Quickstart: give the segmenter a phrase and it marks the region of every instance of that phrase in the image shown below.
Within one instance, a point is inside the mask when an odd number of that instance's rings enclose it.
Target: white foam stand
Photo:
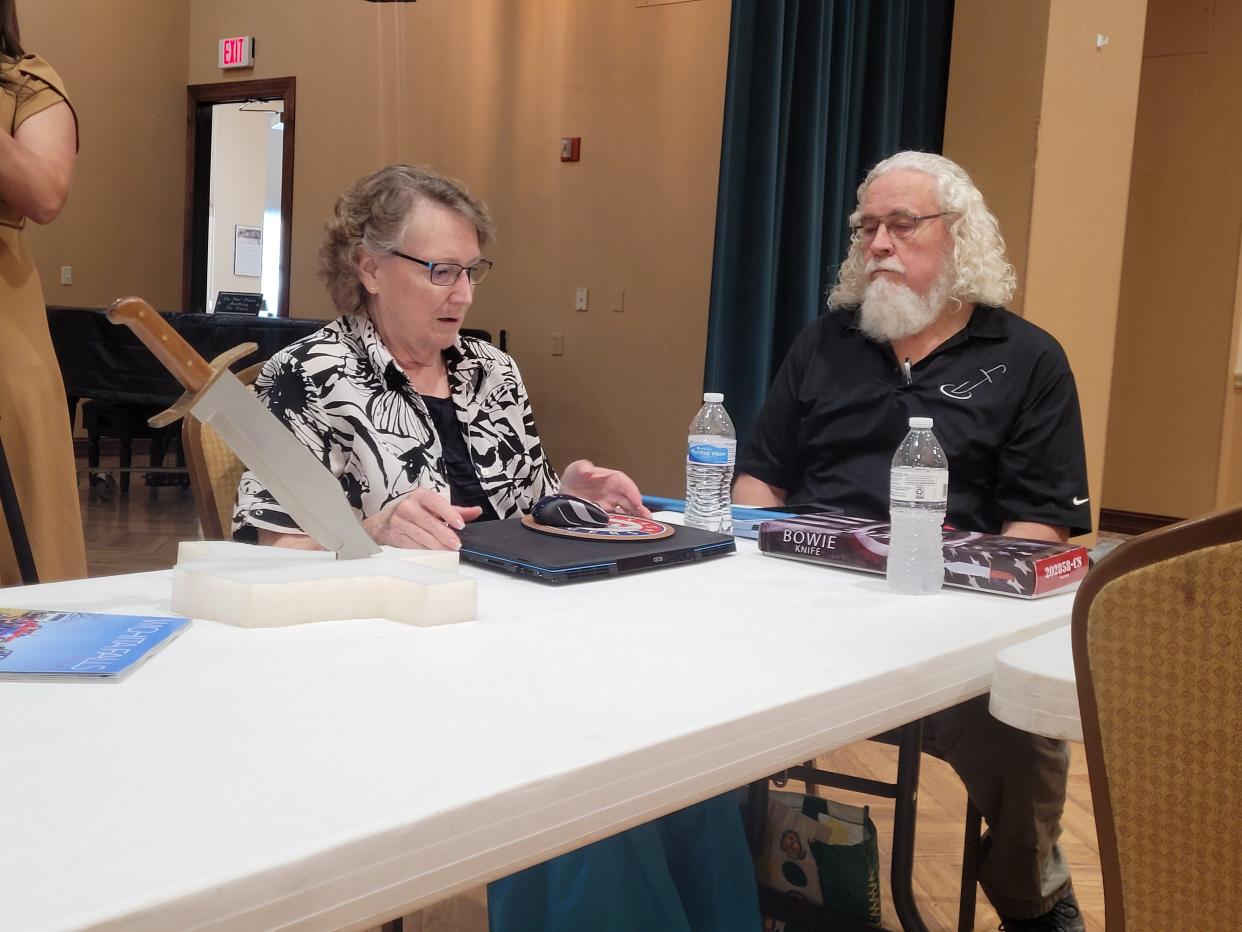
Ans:
[[[379,617],[425,627],[475,619],[477,581],[458,573],[458,556],[455,552],[412,550],[384,547],[382,553],[366,559],[337,560],[333,553],[254,545],[228,541],[181,541],[172,584],[172,609],[179,614],[246,627],[277,627],[317,621]]]

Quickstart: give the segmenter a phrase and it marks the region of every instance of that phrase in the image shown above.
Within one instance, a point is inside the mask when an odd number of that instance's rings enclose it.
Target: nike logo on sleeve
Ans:
[[[1089,497],[1077,498],[1079,497],[1073,497],[1072,501],[1075,506],[1080,506],[1087,503],[1089,501]]]

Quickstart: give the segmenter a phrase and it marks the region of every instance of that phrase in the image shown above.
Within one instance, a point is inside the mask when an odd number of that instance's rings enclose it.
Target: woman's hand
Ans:
[[[571,463],[562,473],[560,491],[592,501],[609,513],[620,513],[650,518],[650,511],[643,505],[638,487],[627,475],[619,471],[597,466],[587,460],[579,460]]]
[[[482,509],[476,506],[467,507],[453,506],[445,497],[431,490],[419,488],[390,503],[378,513],[362,521],[363,528],[378,544],[404,548],[460,550],[460,540],[455,532],[480,516]]]

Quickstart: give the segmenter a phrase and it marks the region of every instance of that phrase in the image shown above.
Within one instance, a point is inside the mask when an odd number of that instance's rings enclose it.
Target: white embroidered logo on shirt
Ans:
[[[1078,498],[1076,496],[1072,498],[1072,503],[1076,506],[1080,506],[1087,503],[1089,501],[1089,497]]]
[[[990,369],[979,369],[982,375],[981,379],[973,382],[965,381],[957,385],[944,384],[940,386],[940,391],[948,397],[960,400],[971,399],[974,390],[985,384],[993,381],[992,375],[1004,374],[1008,370],[1004,364],[1000,364]]]

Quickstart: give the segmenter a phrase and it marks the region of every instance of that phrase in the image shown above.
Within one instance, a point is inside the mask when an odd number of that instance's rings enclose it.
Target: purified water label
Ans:
[[[896,467],[891,470],[890,491],[890,500],[894,502],[925,503],[943,503],[947,501],[948,469],[913,467]]]
[[[692,463],[712,465],[729,465],[734,462],[736,443],[723,443],[695,442],[691,441],[688,445],[687,462]]]

